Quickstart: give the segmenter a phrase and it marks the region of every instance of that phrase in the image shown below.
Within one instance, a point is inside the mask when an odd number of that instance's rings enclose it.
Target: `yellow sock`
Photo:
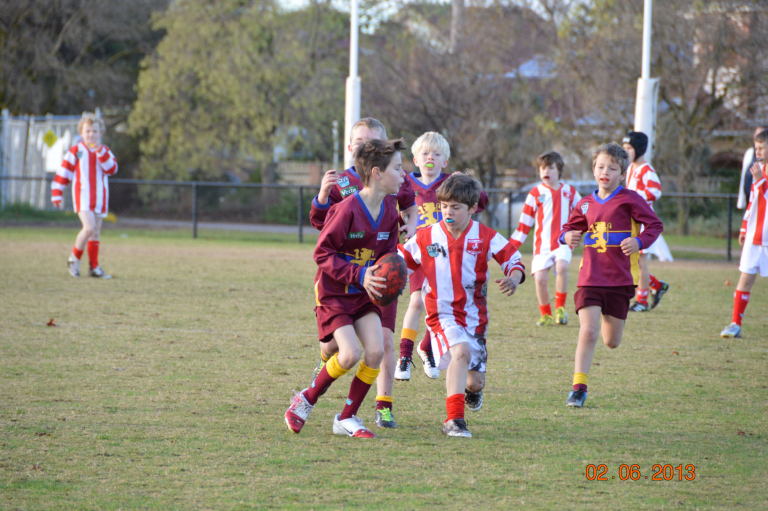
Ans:
[[[387,396],[377,395],[376,398],[377,403],[379,401],[390,403],[390,404],[393,403],[393,397],[391,396]]]
[[[573,378],[573,385],[582,384],[587,385],[588,381],[588,375],[587,373],[575,372]]]
[[[334,354],[326,363],[326,370],[332,378],[336,379],[342,376],[347,373],[350,369],[345,369],[339,364],[338,359],[338,354]]]
[[[362,360],[358,367],[356,375],[361,381],[367,384],[372,384],[376,379],[380,371],[380,368],[371,368],[366,365]]]
[[[403,339],[407,339],[411,341],[415,341],[415,339],[418,333],[418,331],[413,329],[407,328],[403,328],[401,332],[401,338]]]
[[[328,362],[328,361],[332,355],[330,356],[326,354],[321,350],[320,353],[320,357],[323,363],[324,362]]]

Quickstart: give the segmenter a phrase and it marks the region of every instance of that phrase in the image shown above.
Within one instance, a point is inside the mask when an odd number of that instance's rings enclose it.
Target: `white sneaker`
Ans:
[[[67,260],[67,265],[69,273],[73,277],[80,277],[80,260],[75,257],[71,254],[70,254]]]
[[[99,266],[96,267],[92,268],[91,268],[89,272],[89,274],[91,277],[103,279],[110,279],[113,277],[112,276],[108,274]]]
[[[741,326],[733,322],[727,326],[721,331],[720,336],[723,338],[741,338]]]
[[[361,419],[354,415],[351,417],[343,420],[339,420],[340,414],[336,414],[334,418],[333,427],[333,434],[342,435],[359,438],[375,438],[375,435],[371,431],[364,427]]]
[[[426,376],[431,379],[435,379],[439,378],[440,374],[439,368],[437,369],[434,358],[431,352],[427,352],[423,350],[417,346],[416,350],[421,360],[423,365],[423,369]]]
[[[411,358],[407,357],[401,357],[398,362],[398,364],[394,374],[394,379],[401,381],[409,381],[411,377],[411,368],[413,365]]]
[[[472,433],[468,429],[465,419],[454,419],[443,423],[442,428],[442,432],[448,436],[453,437],[457,437],[472,438]]]

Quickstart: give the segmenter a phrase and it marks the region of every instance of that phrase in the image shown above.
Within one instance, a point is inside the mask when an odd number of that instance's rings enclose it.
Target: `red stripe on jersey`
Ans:
[[[540,194],[538,188],[534,188],[531,192],[531,194],[535,199],[537,205],[535,221],[536,229],[534,236],[535,236],[534,250],[534,254],[540,253],[541,249],[541,235],[543,228],[543,207],[539,204],[539,200]]]
[[[81,210],[81,199],[82,183],[82,179],[81,172],[75,170],[74,174],[75,176],[75,182],[74,186],[75,192],[74,196],[75,202],[75,211],[79,213]],[[79,160],[77,165],[79,166]]]
[[[89,210],[95,210],[96,204],[97,183],[96,182],[96,167],[97,163],[96,154],[90,151],[88,153],[88,159],[89,171],[88,175],[89,183]]]
[[[487,258],[485,257],[488,252],[488,247],[492,234],[483,232],[486,226],[480,223],[480,237],[484,246],[480,254],[476,258],[475,267],[476,281],[486,282],[488,270]],[[487,305],[486,307],[483,286],[475,286],[473,296],[473,300],[478,310],[478,315],[479,321],[474,333],[476,335],[483,335],[486,326],[488,322],[488,318]]]
[[[70,180],[64,177],[65,176],[56,175],[54,176],[53,181],[55,182],[67,186],[70,182]]]
[[[549,245],[548,249],[553,250],[557,249],[559,244],[557,243],[556,239],[559,235],[560,228],[562,223],[562,210],[561,206],[562,202],[562,192],[564,188],[564,184],[561,184],[558,190],[551,189],[552,199],[552,209],[550,233]]]
[[[766,199],[762,194],[758,194],[757,199],[757,214],[755,232],[753,242],[754,245],[763,245],[763,235],[765,228],[766,206]]]

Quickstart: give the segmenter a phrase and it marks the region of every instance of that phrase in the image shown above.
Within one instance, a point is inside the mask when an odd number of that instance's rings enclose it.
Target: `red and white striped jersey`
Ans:
[[[463,326],[475,335],[484,336],[488,320],[486,295],[488,274],[488,261],[493,257],[500,265],[506,276],[516,269],[524,272],[520,254],[512,243],[492,229],[471,219],[469,224],[460,237],[454,239],[443,221],[419,229],[411,239],[398,248],[410,270],[421,268],[425,276],[423,291],[427,325],[434,333],[444,333],[445,329],[455,325]]]
[[[557,190],[542,182],[529,192],[522,210],[517,228],[511,238],[512,243],[519,248],[525,241],[529,233],[534,225],[533,255],[546,254],[557,249],[559,245],[558,239],[562,226],[568,219],[570,212],[581,197],[577,190],[571,185],[562,182]]]
[[[743,218],[740,233],[745,235],[745,245],[750,244],[761,246],[768,246],[768,166],[763,162],[762,169],[762,175],[761,179],[753,183],[751,188],[750,199]]]
[[[64,188],[72,182],[73,209],[77,213],[84,211],[92,211],[99,214],[106,214],[108,207],[108,176],[116,174],[118,166],[114,155],[108,147],[103,145],[96,149],[92,150],[81,142],[69,148],[62,163],[53,180],[51,188],[51,199],[53,203],[61,203]]]
[[[652,207],[654,202],[660,198],[662,194],[662,188],[659,177],[653,168],[649,163],[645,162],[640,165],[632,163],[628,167],[626,175],[626,187],[638,193]]]

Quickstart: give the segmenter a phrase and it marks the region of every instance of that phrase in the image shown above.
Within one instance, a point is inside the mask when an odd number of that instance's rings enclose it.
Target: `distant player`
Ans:
[[[638,192],[653,209],[653,203],[661,197],[662,189],[660,180],[654,169],[644,158],[648,143],[648,136],[641,132],[629,131],[623,140],[623,148],[629,154],[630,165],[626,173],[626,188]],[[636,290],[635,301],[630,307],[630,311],[641,312],[649,311],[657,306],[670,287],[668,283],[660,280],[650,273],[649,264],[649,259],[652,254],[663,260],[671,260],[671,254],[662,236],[653,244],[640,252],[640,279]]]
[[[382,324],[384,329],[385,351],[377,384],[376,411],[376,423],[378,427],[393,428],[397,426],[393,412],[394,401],[393,392],[393,379],[397,363],[394,348],[394,330],[396,326],[397,300],[383,310]],[[310,222],[317,230],[322,230],[326,216],[333,205],[363,189],[363,182],[355,165],[340,173],[333,169],[326,172],[323,177],[318,195],[313,199],[310,214]],[[375,118],[367,117],[359,120],[352,126],[348,150],[353,154],[360,145],[374,139],[385,140],[387,135],[385,126]],[[397,193],[397,204],[404,224],[401,229],[406,237],[412,236],[416,228],[417,207],[415,203],[414,193],[408,181],[404,180]],[[334,339],[321,345],[321,358],[317,371],[338,350]]]
[[[470,218],[477,208],[481,188],[478,182],[466,174],[454,173],[438,188],[437,195],[441,207],[442,221],[418,230],[415,236],[399,247],[410,270],[422,270],[425,277],[423,288],[427,316],[426,323],[431,335],[432,348],[438,369],[446,370],[446,407],[447,417],[442,426],[442,432],[451,437],[471,437],[464,415],[465,404],[471,411],[479,410],[483,406],[487,352],[485,336],[488,322],[488,313],[486,299],[489,260],[493,257],[501,266],[505,277],[496,281],[502,293],[512,295],[524,278],[524,270],[518,250],[501,235]]]
[[[739,235],[739,243],[743,246],[739,265],[740,277],[734,294],[732,316],[732,322],[721,331],[721,338],[741,338],[741,328],[744,313],[748,304],[752,288],[756,280],[758,273],[763,277],[768,276],[768,170],[766,160],[768,153],[768,129],[758,134],[755,138],[755,155],[756,161],[750,169],[752,184],[749,201],[745,211]]]
[[[318,399],[334,381],[354,367],[362,356],[342,411],[334,417],[333,434],[364,438],[374,437],[356,414],[372,383],[376,380],[384,352],[384,338],[382,328],[382,309],[371,302],[370,295],[382,296],[378,289],[383,287],[384,277],[376,277],[374,262],[383,255],[395,251],[398,238],[398,215],[395,196],[404,179],[400,152],[404,147],[402,140],[388,141],[372,140],[360,145],[355,152],[356,167],[364,187],[330,209],[317,243],[314,256],[318,269],[315,279],[316,305],[315,309],[320,343],[335,340],[338,350],[319,371],[309,387],[296,394],[284,415],[288,428],[296,433],[300,432]]]
[[[108,202],[109,198],[108,177],[116,174],[118,167],[114,154],[107,146],[102,144],[105,127],[103,120],[92,113],[84,112],[78,124],[78,131],[82,140],[68,149],[60,167],[53,179],[51,187],[51,200],[55,207],[62,208],[63,190],[72,182],[73,209],[80,219],[82,227],[76,237],[75,242],[67,261],[68,272],[74,277],[80,277],[80,261],[87,246],[89,260],[89,275],[96,278],[109,279],[110,275],[106,274],[99,264],[100,233],[103,220],[108,215]]]
[[[565,225],[560,239],[573,250],[584,240],[584,251],[574,300],[580,323],[578,342],[575,356],[573,388],[567,396],[566,406],[582,407],[587,397],[588,374],[591,366],[598,336],[602,331],[603,343],[612,350],[620,345],[629,306],[639,274],[639,250],[652,244],[664,228],[662,223],[647,203],[637,194],[621,186],[628,160],[627,152],[615,143],[601,145],[593,155],[593,173],[598,185],[597,190],[577,203]]]
[[[562,157],[556,152],[552,151],[539,155],[536,162],[541,183],[531,190],[526,198],[517,228],[511,239],[513,244],[519,249],[526,239],[532,228],[534,229],[533,246],[533,257],[530,271],[534,278],[540,314],[536,325],[541,326],[557,324],[565,325],[569,321],[565,307],[567,296],[568,268],[573,251],[566,245],[561,245],[558,240],[562,226],[576,203],[582,198],[574,187],[561,181],[564,164]],[[556,278],[555,310],[553,319],[548,290],[549,270],[554,267]]]

